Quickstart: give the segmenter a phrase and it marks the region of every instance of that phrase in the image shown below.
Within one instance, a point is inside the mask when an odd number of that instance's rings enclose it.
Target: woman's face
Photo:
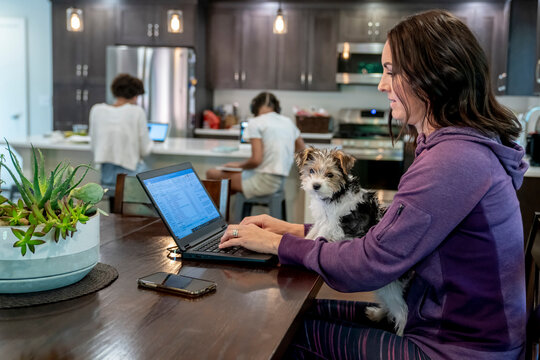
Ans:
[[[399,92],[402,99],[407,102],[410,112],[410,116],[408,120],[408,124],[413,126],[417,129],[418,133],[430,133],[426,127],[431,128],[428,123],[424,121],[426,110],[424,103],[412,92],[408,84],[404,81],[402,77],[398,75],[394,76],[392,72],[392,56],[389,43],[387,41],[383,49],[381,61],[384,69],[382,77],[378,86],[378,90],[386,93],[390,102],[392,117],[402,122],[406,121],[406,114],[405,107],[395,91],[394,85],[399,85]]]

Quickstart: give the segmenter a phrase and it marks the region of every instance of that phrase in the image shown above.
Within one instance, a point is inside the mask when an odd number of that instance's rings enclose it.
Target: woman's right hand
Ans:
[[[246,217],[241,221],[240,225],[244,225],[253,224],[265,230],[278,234],[282,235],[286,233],[289,233],[294,235],[304,237],[304,224],[292,224],[285,221],[274,218],[266,214],[262,214],[264,215],[250,216]]]

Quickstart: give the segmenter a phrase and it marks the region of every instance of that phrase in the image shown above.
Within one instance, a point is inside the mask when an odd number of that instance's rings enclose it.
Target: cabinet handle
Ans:
[[[506,73],[502,73],[498,75],[497,84],[497,90],[500,92],[504,92],[506,89],[506,79],[507,75]]]
[[[239,80],[239,73],[238,72],[234,72],[234,80],[237,81]]]
[[[301,83],[304,84],[305,84],[305,75],[303,72],[300,77]]]
[[[539,85],[540,83],[540,58],[537,62],[536,69],[536,81]]]
[[[81,64],[77,64],[76,67],[76,76],[81,76]]]
[[[152,37],[153,32],[152,30],[153,26],[152,24],[148,24],[147,27],[147,35],[148,37]]]
[[[82,100],[85,102],[89,101],[88,100],[88,90],[84,89],[86,90],[83,90],[82,96]]]
[[[241,79],[243,83],[246,79],[246,73],[244,72],[241,73]]]
[[[81,100],[82,96],[82,90],[80,89],[76,89],[76,101],[78,104]]]
[[[159,35],[159,24],[154,24],[154,37],[158,37]]]
[[[309,73],[307,78],[308,80],[308,85],[311,85],[312,83],[312,75],[313,74]]]
[[[82,68],[82,75],[85,77],[89,76],[88,75],[88,65],[86,64],[84,64]]]

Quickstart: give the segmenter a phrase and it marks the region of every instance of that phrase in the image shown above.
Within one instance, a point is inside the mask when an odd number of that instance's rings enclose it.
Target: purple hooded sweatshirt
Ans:
[[[519,145],[506,146],[469,128],[448,127],[437,130],[426,138],[422,133],[419,137],[414,162],[402,177],[392,204],[378,224],[372,227],[364,237],[336,243],[328,243],[322,237],[313,242],[285,233],[278,249],[280,263],[302,265],[320,274],[331,287],[343,292],[370,291],[382,287],[410,270],[415,270],[406,297],[409,311],[404,336],[416,343],[431,359],[518,359],[524,347],[526,320],[523,229],[519,205],[515,190],[520,187],[528,165],[523,161],[524,151]]]

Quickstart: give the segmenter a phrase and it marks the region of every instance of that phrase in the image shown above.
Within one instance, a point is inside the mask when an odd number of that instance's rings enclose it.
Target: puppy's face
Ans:
[[[344,187],[347,182],[348,175],[354,163],[355,159],[339,150],[333,149],[326,149],[322,150],[311,147],[301,152],[296,155],[296,162],[300,169],[300,173],[302,188],[308,193],[321,199],[330,199],[337,192]]]

